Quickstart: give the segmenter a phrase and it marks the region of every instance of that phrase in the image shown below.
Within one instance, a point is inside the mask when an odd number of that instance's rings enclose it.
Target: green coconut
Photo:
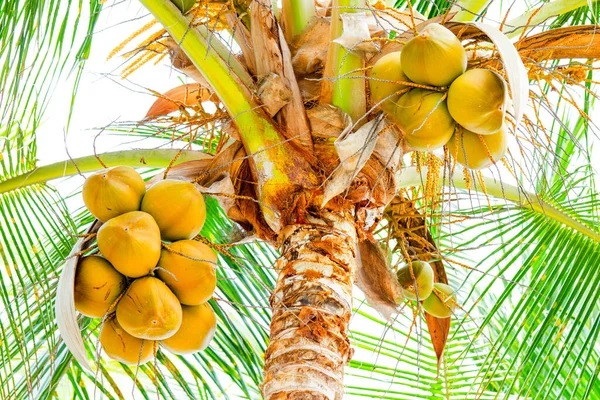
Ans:
[[[451,156],[455,158],[458,163],[465,167],[476,170],[487,168],[503,158],[506,153],[508,144],[508,135],[506,125],[504,123],[499,131],[490,135],[479,135],[465,129],[459,129],[449,141],[448,146]]]
[[[447,318],[451,316],[456,306],[456,295],[454,289],[448,285],[437,282],[434,285],[433,293],[426,299],[422,302],[423,309],[429,314],[438,318]]]
[[[458,38],[448,29],[438,23],[430,23],[419,34],[406,43],[401,52],[401,61],[404,72],[411,81],[421,84],[440,87],[449,85],[467,69],[467,53]]]
[[[445,98],[443,93],[420,89],[414,89],[401,96],[397,103],[391,118],[404,133],[404,138],[407,144],[412,148],[419,151],[430,151],[444,146],[450,140],[455,128],[455,123],[448,111]]]
[[[400,96],[399,92],[407,86],[393,82],[404,82],[409,81],[408,77],[403,72],[400,60],[400,52],[392,52],[380,58],[373,66],[369,75],[369,83],[371,103],[374,105],[379,104],[379,108],[390,113],[395,103]]]
[[[173,353],[182,355],[193,353],[204,350],[208,346],[216,331],[217,320],[211,306],[207,303],[196,306],[190,306],[182,305],[182,324],[176,334],[160,342],[161,346]]]
[[[413,300],[423,300],[429,297],[433,291],[434,283],[434,273],[432,268],[429,263],[421,261],[413,261],[411,265],[407,265],[399,269],[397,273],[398,282],[402,289],[403,295],[407,298]]]
[[[504,123],[506,111],[507,97],[507,91],[505,81],[496,73],[486,69],[471,69],[459,77],[453,82],[448,91],[448,110],[456,122],[468,130],[481,135],[490,135],[499,131]]]
[[[111,318],[104,323],[100,335],[100,342],[105,352],[110,358],[129,365],[134,365],[143,364],[153,359],[155,342],[141,339],[134,337],[126,332],[119,324],[116,318]]]
[[[174,335],[180,327],[182,322],[182,308],[177,298],[167,286],[159,279],[152,277],[143,277],[133,281],[118,304],[116,310],[116,316],[119,323],[127,333],[137,338],[149,340],[161,340],[166,339]]]
[[[171,244],[161,252],[161,257],[158,264],[160,268],[156,272],[157,276],[167,284],[183,305],[200,305],[211,298],[216,286],[216,279],[215,268],[217,261],[217,257],[210,247],[202,243],[191,240],[182,240]]]
[[[74,287],[75,308],[82,314],[91,317],[99,318],[104,316],[108,313],[127,285],[127,278],[113,267],[108,261],[101,257],[97,256],[90,256],[80,259],[77,266]]]

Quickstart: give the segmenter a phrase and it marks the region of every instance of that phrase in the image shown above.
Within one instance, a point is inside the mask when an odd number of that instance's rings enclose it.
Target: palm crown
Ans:
[[[125,150],[38,167],[36,133],[55,84],[69,72],[80,75],[91,48],[94,27],[104,4],[92,0],[87,19],[76,5],[12,0],[0,5],[2,129],[0,133],[0,256],[5,267],[1,273],[0,397],[9,399],[62,397],[85,398],[95,393],[126,399],[129,390],[146,398],[248,398],[311,395],[383,398],[599,398],[599,333],[598,204],[591,153],[596,139],[591,113],[595,97],[592,61],[600,57],[595,24],[598,13],[594,1],[555,1],[535,7],[516,19],[477,25],[496,2],[482,0],[397,2],[396,9],[355,0],[334,0],[330,3],[283,0],[281,11],[269,2],[197,3],[184,15],[168,0],[141,0],[158,22],[159,29],[145,41],[141,29],[124,44],[142,41],[124,75],[131,73],[142,63],[169,54],[172,65],[197,81],[160,94],[142,124],[116,126],[114,130],[176,143],[180,149]],[[217,333],[209,349],[191,356],[174,356],[158,350],[154,362],[135,368],[101,358],[97,339],[102,323],[70,313],[58,276],[76,265],[75,255],[94,220],[87,211],[68,209],[68,193],[57,191],[49,180],[99,169],[104,165],[128,165],[143,168],[148,178],[178,177],[199,184],[206,193],[207,220],[201,234],[220,254],[217,292],[210,302],[218,318]],[[415,152],[404,142],[403,133],[369,97],[369,72],[382,55],[396,51],[431,22],[442,23],[467,44],[470,66],[496,71],[508,82],[512,107],[507,118],[512,132],[508,155],[483,174],[459,167],[450,151]],[[407,259],[431,261],[437,281],[452,284],[459,296],[452,318],[437,318],[423,311],[418,303],[400,301],[394,273]],[[213,35],[218,31],[232,36],[235,49]],[[351,310],[352,281],[360,287]],[[319,265],[310,274],[300,268],[308,263]],[[357,13],[352,29],[344,18]],[[64,331],[69,318],[79,325]]]

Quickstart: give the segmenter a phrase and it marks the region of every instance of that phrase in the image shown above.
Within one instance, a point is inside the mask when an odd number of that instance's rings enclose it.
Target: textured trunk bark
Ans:
[[[287,226],[282,232],[282,255],[275,264],[279,274],[270,302],[273,312],[271,326],[270,343],[265,356],[264,382],[262,388],[264,398],[268,400],[301,399],[342,399],[344,390],[343,381],[345,364],[351,357],[352,351],[348,337],[348,328],[352,307],[352,285],[356,267],[355,252],[357,241],[353,212],[347,211],[334,213],[323,211],[318,217],[307,217],[307,224]]]

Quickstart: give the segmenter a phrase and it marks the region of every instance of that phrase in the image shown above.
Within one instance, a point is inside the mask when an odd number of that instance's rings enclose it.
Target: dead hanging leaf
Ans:
[[[354,52],[374,53],[380,51],[379,47],[375,42],[371,41],[371,37],[367,17],[365,13],[342,13],[340,16],[342,20],[342,34],[337,38],[332,41],[341,45],[348,50]]]
[[[357,262],[356,283],[360,290],[364,293],[369,305],[377,311],[389,321],[391,321],[394,315],[398,313],[398,306],[403,297],[396,278],[388,265],[387,260],[382,250],[377,243],[372,242],[368,240],[360,240],[358,244],[357,255]]]
[[[152,105],[144,118],[152,118],[166,115],[170,113],[178,110],[182,107],[193,107],[203,102],[211,100],[211,92],[208,88],[198,84],[190,84],[186,85],[181,85],[169,90],[163,94],[155,94],[159,97]]]
[[[201,192],[216,198],[221,208],[227,213],[228,213],[231,208],[235,206],[235,189],[230,176],[229,173],[226,173],[218,180],[214,182],[208,187],[201,190]]]
[[[87,354],[81,334],[81,329],[77,321],[77,314],[74,301],[74,286],[76,269],[79,258],[77,254],[86,248],[89,244],[89,238],[85,237],[78,240],[74,246],[63,268],[58,282],[55,303],[55,308],[56,320],[59,332],[66,346],[81,366],[92,372],[92,368],[88,361]],[[97,219],[90,227],[86,233],[96,233],[101,224]]]
[[[379,117],[365,124],[355,132],[351,131],[352,126],[348,117],[346,128],[334,143],[340,161],[340,164],[326,182],[323,196],[322,207],[331,199],[350,187],[353,180],[366,164],[375,148],[379,134],[383,127],[383,117]]]

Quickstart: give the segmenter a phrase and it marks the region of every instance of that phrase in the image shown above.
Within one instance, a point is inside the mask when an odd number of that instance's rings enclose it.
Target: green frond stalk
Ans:
[[[505,35],[510,38],[515,37],[522,33],[526,25],[528,30],[542,23],[550,18],[558,16],[569,12],[578,8],[590,5],[599,0],[555,0],[544,4],[541,7],[532,9],[518,17],[507,22],[504,26]]]
[[[516,203],[519,207],[529,208],[536,212],[565,225],[597,242],[600,242],[600,234],[571,216],[563,212],[534,193],[527,193],[518,187],[489,177],[483,176],[483,182],[485,186],[486,195],[492,196],[499,199],[504,199]],[[421,185],[425,182],[427,175],[427,167],[422,167],[420,172],[414,167],[409,167],[402,172],[401,179],[399,183],[399,187],[404,188]],[[467,185],[460,170],[457,170],[450,178],[448,185],[462,189],[468,189]],[[438,173],[443,174],[442,169]]]
[[[346,112],[351,118],[354,123],[366,114],[366,94],[364,74],[365,61],[361,55],[343,47],[333,41],[342,35],[343,29],[341,15],[348,13],[365,13],[365,0],[333,0],[333,8],[331,22],[330,46],[324,74],[324,78],[332,81],[325,85],[331,87],[331,94],[326,94],[322,100],[328,102]]]
[[[451,11],[452,12],[458,12],[452,19],[454,21],[463,22],[467,22],[472,21],[479,17],[479,15],[492,0],[463,0],[455,3]]]
[[[170,149],[130,150],[106,153],[100,155],[101,163],[96,156],[88,156],[59,162],[37,168],[29,172],[4,181],[0,182],[0,193],[6,193],[26,186],[43,183],[56,179],[72,176],[81,173],[93,172],[104,168],[103,163],[109,167],[121,165],[144,168],[165,168],[171,165],[176,165],[186,161],[206,159],[212,156],[198,151]]]
[[[304,32],[306,28],[315,15],[315,5],[313,0],[282,0],[281,19],[284,29],[287,41],[290,42]],[[276,2],[274,2],[274,8],[275,6]]]

